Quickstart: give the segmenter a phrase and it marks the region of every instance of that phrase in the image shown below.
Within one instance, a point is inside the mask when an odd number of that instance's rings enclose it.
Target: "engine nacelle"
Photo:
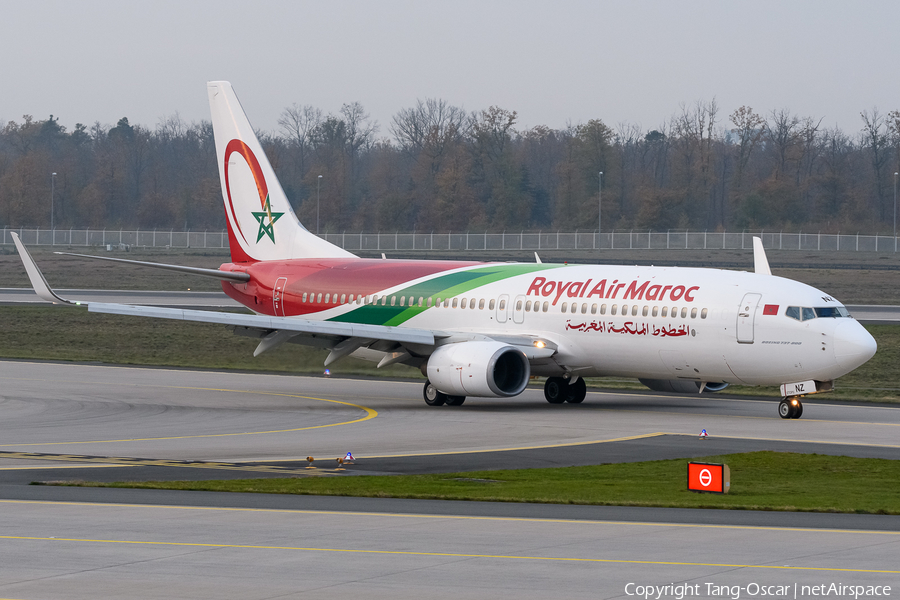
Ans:
[[[492,341],[471,341],[448,344],[437,348],[429,357],[426,370],[429,381],[440,391],[449,395],[488,397],[509,397],[518,395],[525,389],[530,377],[530,364],[522,351],[510,345]]]
[[[640,382],[652,390],[661,392],[688,393],[694,394],[700,392],[701,383],[696,381],[684,380],[638,379]],[[706,383],[704,391],[711,392],[717,392],[726,388],[729,384],[718,382]]]

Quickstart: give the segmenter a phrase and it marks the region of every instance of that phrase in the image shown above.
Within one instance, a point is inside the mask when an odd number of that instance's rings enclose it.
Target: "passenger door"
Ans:
[[[746,293],[738,310],[736,333],[738,343],[752,344],[754,341],[754,331],[755,317],[758,305],[762,295],[758,293]]]

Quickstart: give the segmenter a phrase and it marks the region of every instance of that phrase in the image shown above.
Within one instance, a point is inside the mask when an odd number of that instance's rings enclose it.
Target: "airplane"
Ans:
[[[832,390],[835,379],[861,366],[876,353],[877,343],[837,299],[808,285],[772,275],[761,240],[754,237],[754,273],[700,268],[558,264],[536,263],[490,263],[466,261],[363,259],[311,233],[299,222],[229,82],[214,81],[207,84],[232,262],[208,269],[95,256],[89,258],[148,266],[219,279],[224,292],[254,313],[246,314],[89,302],[89,312],[225,324],[238,335],[260,339],[254,357],[289,342],[328,349],[325,367],[349,354],[385,365],[400,363],[419,369],[426,378],[423,394],[427,406],[461,406],[467,397],[514,397],[523,392],[533,376],[546,377],[544,395],[549,404],[580,403],[586,398],[585,377],[634,377],[654,391],[702,393],[720,391],[730,384],[781,387],[778,415],[787,420],[802,416],[802,397]],[[54,293],[16,233],[12,235],[34,289],[41,298],[57,304],[79,305]]]

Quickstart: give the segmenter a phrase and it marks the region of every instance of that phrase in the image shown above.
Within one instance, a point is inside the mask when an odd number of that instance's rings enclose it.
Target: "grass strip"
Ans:
[[[697,461],[729,464],[731,474],[731,492],[727,494],[700,494],[686,490],[687,459],[681,459],[574,467],[468,472],[428,475],[313,477],[202,481],[79,483],[84,486],[369,497],[661,507],[883,514],[900,514],[900,461],[763,451],[705,457]]]
[[[0,358],[57,360],[66,361],[260,371],[322,374],[327,351],[288,343],[258,357],[251,356],[259,340],[235,336],[223,326],[197,323],[89,313],[83,309],[55,307],[2,307],[4,326],[0,331]],[[837,392],[821,395],[823,399],[882,401],[900,401],[900,371],[894,366],[900,363],[900,327],[893,325],[867,326],[878,343],[878,352],[868,363],[837,381]],[[370,362],[345,357],[330,367],[334,374],[421,378],[420,371],[401,365],[393,365],[380,369]],[[637,380],[587,379],[588,385],[599,388],[646,390]],[[725,393],[732,394],[775,397],[779,395],[778,387],[730,386]]]

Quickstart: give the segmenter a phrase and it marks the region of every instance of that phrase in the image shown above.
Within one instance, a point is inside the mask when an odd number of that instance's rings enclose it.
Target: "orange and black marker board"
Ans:
[[[712,463],[688,462],[688,491],[715,493],[728,493],[730,489],[730,471],[728,465]]]

